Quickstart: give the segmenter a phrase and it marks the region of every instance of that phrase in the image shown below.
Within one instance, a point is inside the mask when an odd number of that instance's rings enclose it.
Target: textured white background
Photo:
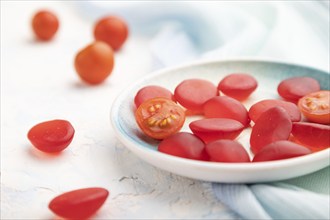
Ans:
[[[210,191],[210,184],[180,177],[154,168],[137,158],[116,140],[109,121],[109,112],[114,99],[127,85],[148,73],[151,61],[149,53],[147,40],[131,36],[122,50],[115,54],[115,68],[111,76],[104,84],[94,87],[87,86],[80,82],[73,68],[73,59],[78,50],[93,40],[92,35],[93,24],[78,15],[74,3],[61,3],[41,1],[32,2],[16,1],[7,2],[1,1],[1,219],[52,219],[56,218],[47,208],[49,201],[54,197],[66,191],[86,187],[98,186],[110,189],[110,196],[102,208],[94,218],[98,219],[141,218],[216,218],[227,209],[218,202]],[[76,130],[76,134],[70,146],[58,156],[50,156],[39,152],[32,147],[26,137],[28,130],[37,123],[54,119],[65,119],[71,121]],[[55,39],[48,43],[35,42],[30,26],[31,17],[35,11],[43,8],[48,8],[55,12],[60,20],[60,28]]]

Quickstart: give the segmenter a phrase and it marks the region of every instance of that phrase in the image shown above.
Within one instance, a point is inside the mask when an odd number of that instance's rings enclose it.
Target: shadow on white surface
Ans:
[[[55,39],[49,41],[45,41],[39,40],[38,39],[34,37],[29,37],[31,38],[24,38],[24,42],[29,45],[49,45],[50,43],[50,41],[54,41]]]
[[[58,158],[62,155],[65,153],[63,151],[56,153],[45,153],[34,148],[33,146],[29,145],[26,148],[28,155],[34,158],[41,160],[54,160]]]
[[[84,82],[80,79],[78,78],[79,76],[77,75],[77,80],[71,82],[70,86],[76,89],[93,89],[102,90],[102,87],[104,90],[104,88],[109,86],[109,85],[105,80],[103,83],[94,85],[90,84],[88,84]]]

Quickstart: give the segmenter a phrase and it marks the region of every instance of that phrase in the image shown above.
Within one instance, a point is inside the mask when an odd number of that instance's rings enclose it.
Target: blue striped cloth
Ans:
[[[291,61],[324,69],[329,71],[329,37],[329,1],[248,2],[213,2],[205,3],[197,2],[193,3],[181,2],[146,2],[142,4],[138,2],[103,2],[99,3],[83,1],[77,4],[84,17],[95,19],[105,14],[113,14],[121,16],[129,23],[132,36],[141,34],[150,37],[150,51],[154,59],[153,68],[156,69],[198,59],[215,59],[242,56],[255,56],[270,57],[287,61]],[[212,183],[213,190],[219,201],[231,208],[234,213],[244,219],[330,219],[329,183],[330,167],[324,169],[309,175],[285,181],[263,184],[228,184]]]
[[[213,183],[213,189],[218,199],[229,207],[240,216],[244,219],[330,219],[329,179],[330,173],[330,168],[328,167],[319,171],[309,175],[285,181],[268,184],[253,184],[249,185],[243,184],[225,184]]]

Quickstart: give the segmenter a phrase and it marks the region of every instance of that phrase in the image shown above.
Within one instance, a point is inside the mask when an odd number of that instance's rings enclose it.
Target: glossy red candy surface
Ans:
[[[260,115],[252,129],[250,140],[251,151],[255,154],[259,152],[259,151],[267,145],[273,142],[281,140],[288,140],[292,129],[292,123],[289,116],[283,107],[273,107]]]
[[[248,112],[244,106],[244,105],[235,99],[225,96],[217,96],[213,98],[212,98],[205,103],[203,107],[203,110],[205,117],[210,118],[227,118],[236,120],[243,124],[244,126],[248,126],[250,122]]]
[[[280,141],[278,141],[271,143],[267,145],[256,154],[253,159],[253,162],[271,161],[276,160],[288,159],[290,158],[302,156],[312,153],[308,148],[302,146],[292,142],[284,140]]]
[[[295,122],[297,123],[293,123],[292,132],[292,134],[296,141],[297,141],[303,145],[308,147],[313,150],[321,150],[330,147],[330,126],[321,124],[314,123],[300,122]]]
[[[134,99],[135,106],[138,108],[142,103],[150,99],[155,98],[165,98],[175,101],[174,94],[173,96],[172,92],[167,89],[160,86],[152,85],[148,86],[146,86],[140,89],[137,93]]]
[[[237,121],[232,119],[220,118],[212,118],[208,119],[203,119],[194,121],[189,124],[189,126],[192,131],[195,135],[199,137],[206,143],[221,139],[229,139],[233,140],[234,139],[241,133],[244,128],[244,127],[241,123]]]
[[[260,115],[271,108],[276,107],[280,107],[284,108],[289,115],[291,120],[291,121],[296,122],[301,120],[301,113],[296,105],[293,103],[281,100],[269,99],[265,100],[263,100],[256,103],[250,107],[249,112],[249,116],[252,121],[256,122]]]
[[[49,204],[49,209],[53,211],[57,215],[64,218],[69,219],[86,219],[96,213],[97,210],[103,205],[109,194],[108,190],[101,188],[83,188],[85,189],[80,189],[64,193],[58,196],[51,200]]]
[[[184,107],[192,112],[201,114],[203,111],[203,104],[211,98],[218,95],[219,93],[217,87],[211,82],[206,80],[200,79],[187,79],[189,80],[185,80],[179,84],[176,88],[174,92],[175,99]]]
[[[208,160],[208,157],[205,150],[205,145],[203,141],[199,138],[193,134],[185,132],[181,132],[172,135],[163,140],[159,145],[158,148],[159,151],[171,155],[189,159],[202,160]]]
[[[287,100],[291,101],[296,102],[301,98],[306,95],[320,90],[320,85],[318,81],[313,78],[309,77],[292,77],[282,81],[278,86],[277,90],[280,96]]]
[[[46,121],[38,124],[32,127],[29,131],[27,136],[31,143],[35,147],[39,150],[44,152],[51,153],[59,152],[65,149],[71,142],[74,136],[75,131],[71,123],[65,120],[53,120],[49,121]]]
[[[231,140],[227,140],[223,139],[225,140],[219,140],[212,142],[208,143],[206,146],[206,151],[210,157],[210,161],[219,162],[233,163],[236,162],[250,162],[250,159],[248,154],[242,145],[236,141]]]
[[[236,99],[239,100],[244,100],[248,98],[251,94],[257,88],[258,84],[255,78],[252,76],[248,74],[240,73],[233,73],[235,74],[230,74],[223,78],[218,85],[218,89],[226,95]]]

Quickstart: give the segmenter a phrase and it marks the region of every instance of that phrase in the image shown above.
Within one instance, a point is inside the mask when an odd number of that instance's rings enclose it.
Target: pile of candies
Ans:
[[[292,158],[309,154],[330,147],[330,91],[320,90],[320,85],[318,81],[310,77],[294,77],[283,80],[278,86],[278,93],[283,99],[267,99],[254,103],[248,111],[241,102],[247,99],[256,89],[258,85],[257,80],[249,74],[233,73],[220,80],[218,87],[209,81],[202,79],[188,79],[181,82],[175,89],[174,94],[165,88],[158,86],[152,85],[141,88],[137,93],[134,100],[136,108],[135,115],[136,122],[145,135],[161,141],[158,146],[158,151],[175,156],[196,160],[220,162],[251,162],[248,153],[242,145],[235,140],[245,128],[253,127],[250,138],[250,148],[254,155],[252,162],[268,161]],[[180,132],[186,118],[192,115],[203,115],[204,119],[196,120],[190,123],[189,127],[192,133]]]

